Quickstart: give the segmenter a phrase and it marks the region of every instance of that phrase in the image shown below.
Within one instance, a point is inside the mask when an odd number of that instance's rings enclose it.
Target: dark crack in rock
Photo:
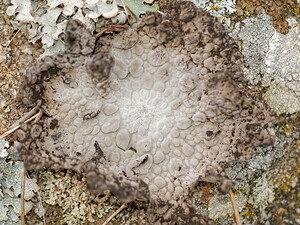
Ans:
[[[39,169],[43,167],[65,168],[87,173],[88,189],[97,194],[109,189],[124,202],[140,199],[150,200],[149,219],[150,224],[215,224],[211,220],[195,213],[189,202],[189,192],[199,180],[213,182],[217,184],[221,193],[227,193],[234,183],[226,177],[223,169],[224,163],[232,161],[243,161],[250,158],[255,147],[272,145],[272,130],[269,125],[274,118],[273,113],[264,102],[256,102],[243,92],[249,92],[242,70],[242,56],[234,40],[227,35],[223,26],[213,17],[190,2],[166,4],[164,13],[147,13],[140,21],[124,32],[101,40],[108,44],[102,46],[100,52],[94,52],[95,39],[79,21],[69,21],[66,31],[66,51],[57,55],[45,57],[39,61],[29,70],[19,94],[21,102],[27,106],[39,106],[47,115],[36,125],[23,125],[18,132],[20,144],[18,149],[27,169]]]

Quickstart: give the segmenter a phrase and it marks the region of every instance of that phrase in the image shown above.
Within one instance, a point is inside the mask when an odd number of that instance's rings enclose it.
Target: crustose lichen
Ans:
[[[101,193],[108,189],[117,195],[121,201],[127,202],[139,198],[149,200],[155,209],[149,221],[161,223],[166,222],[187,222],[210,223],[209,219],[196,214],[188,205],[189,191],[199,180],[215,182],[222,193],[227,193],[234,183],[226,177],[222,169],[225,163],[231,161],[242,161],[251,157],[253,147],[272,145],[272,136],[267,128],[272,116],[270,109],[263,102],[257,103],[242,93],[247,87],[242,70],[242,57],[236,44],[226,33],[222,25],[212,16],[188,2],[166,4],[165,13],[147,13],[145,17],[126,31],[114,36],[101,38],[102,47],[100,52],[94,52],[95,38],[90,35],[79,21],[70,21],[66,29],[66,51],[57,55],[43,58],[29,70],[20,94],[25,105],[38,105],[47,115],[37,124],[30,126],[24,124],[18,132],[20,143],[19,151],[28,169],[38,169],[43,167],[70,168],[79,172],[83,170],[87,173],[88,188],[94,193]]]

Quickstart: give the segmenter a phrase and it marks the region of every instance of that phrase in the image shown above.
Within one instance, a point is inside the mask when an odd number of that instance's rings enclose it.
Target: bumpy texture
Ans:
[[[101,193],[107,189],[119,196],[121,201],[131,201],[138,198],[150,200],[151,223],[187,223],[208,224],[213,222],[206,218],[195,214],[193,209],[189,207],[188,193],[199,180],[209,181],[217,183],[222,193],[227,193],[234,183],[226,177],[222,169],[224,163],[231,161],[241,161],[251,158],[253,147],[272,145],[272,137],[268,124],[274,117],[264,102],[256,102],[242,92],[247,90],[242,71],[242,57],[236,44],[226,33],[222,25],[212,16],[188,2],[166,4],[164,13],[147,13],[143,19],[121,34],[101,40],[104,44],[99,52],[94,52],[95,38],[91,36],[79,21],[69,21],[66,31],[66,52],[42,59],[29,70],[20,93],[21,101],[28,106],[37,105],[47,114],[38,124],[21,126],[18,135],[20,143],[19,151],[28,169],[38,169],[44,167],[68,168],[86,172],[88,187],[93,193]]]

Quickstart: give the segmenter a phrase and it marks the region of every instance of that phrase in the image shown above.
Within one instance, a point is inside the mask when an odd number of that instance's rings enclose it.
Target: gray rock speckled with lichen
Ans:
[[[289,19],[289,23],[291,27],[288,34],[284,35],[277,32],[273,26],[270,16],[263,13],[260,15],[243,20],[243,24],[240,28],[241,23],[237,23],[233,31],[232,36],[240,41],[242,52],[246,59],[248,66],[245,70],[245,74],[251,83],[255,85],[259,83],[267,89],[264,97],[271,107],[278,113],[293,113],[300,110],[300,51],[299,47],[300,41],[300,27],[299,22],[294,19]]]
[[[212,15],[218,16],[222,16],[222,17],[226,15],[227,12],[229,15],[235,12],[236,11],[235,4],[236,6],[236,1],[234,0],[221,0],[223,1],[217,0],[189,0],[192,2],[199,8],[203,8],[205,11],[209,11]]]
[[[225,162],[234,161],[242,161],[251,157],[253,146],[268,146],[272,144],[272,135],[266,127],[273,118],[271,111],[265,103],[258,103],[242,94],[247,84],[242,72],[242,58],[237,46],[217,20],[201,9],[196,9],[191,2],[166,4],[166,14],[149,13],[139,22],[126,31],[110,39],[102,38],[103,46],[99,53],[94,53],[95,38],[90,35],[79,21],[71,21],[66,28],[66,43],[67,49],[64,53],[42,59],[29,70],[20,93],[21,101],[27,105],[38,105],[45,111],[48,117],[31,126],[23,125],[17,134],[22,145],[18,148],[27,168],[31,169],[51,166],[59,168],[84,169],[87,173],[88,188],[95,193],[101,193],[107,189],[118,195],[120,199],[127,202],[139,198],[150,199],[157,208],[155,216],[148,219],[163,222],[192,222],[207,223],[209,219],[195,214],[187,202],[189,191],[199,179],[218,183],[221,193],[227,193],[234,183],[226,178],[222,168]]]

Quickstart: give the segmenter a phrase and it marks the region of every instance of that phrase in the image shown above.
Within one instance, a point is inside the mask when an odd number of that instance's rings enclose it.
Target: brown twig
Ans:
[[[26,122],[24,123],[26,123],[34,119],[35,119],[33,123],[37,123],[43,114],[43,112],[41,111],[35,115],[30,118],[29,117],[37,111],[37,107],[34,108],[34,109],[30,111],[30,112],[15,123],[13,125],[11,129],[0,136],[0,139],[4,137],[18,129],[20,127],[20,123]],[[24,166],[23,165],[23,169],[21,181],[21,225],[25,225],[25,215],[24,204],[25,186],[26,174],[26,170]],[[14,35],[9,41],[4,50],[5,53],[7,49],[13,40],[25,25],[24,23],[17,31]],[[39,3],[33,12],[32,15],[34,15],[37,10],[43,5],[46,0],[43,0],[40,4]],[[1,169],[8,174],[2,167]]]
[[[121,207],[112,214],[102,225],[107,225],[113,217],[117,215],[119,213],[126,207],[127,203],[123,203]]]
[[[231,189],[229,190],[229,194],[232,205],[234,212],[234,214],[236,222],[237,225],[242,225],[240,218],[239,213],[236,202],[234,196],[234,195]]]
[[[24,204],[25,187],[25,186],[26,170],[24,166],[23,165],[23,169],[21,183],[21,225],[25,225],[25,219]]]

